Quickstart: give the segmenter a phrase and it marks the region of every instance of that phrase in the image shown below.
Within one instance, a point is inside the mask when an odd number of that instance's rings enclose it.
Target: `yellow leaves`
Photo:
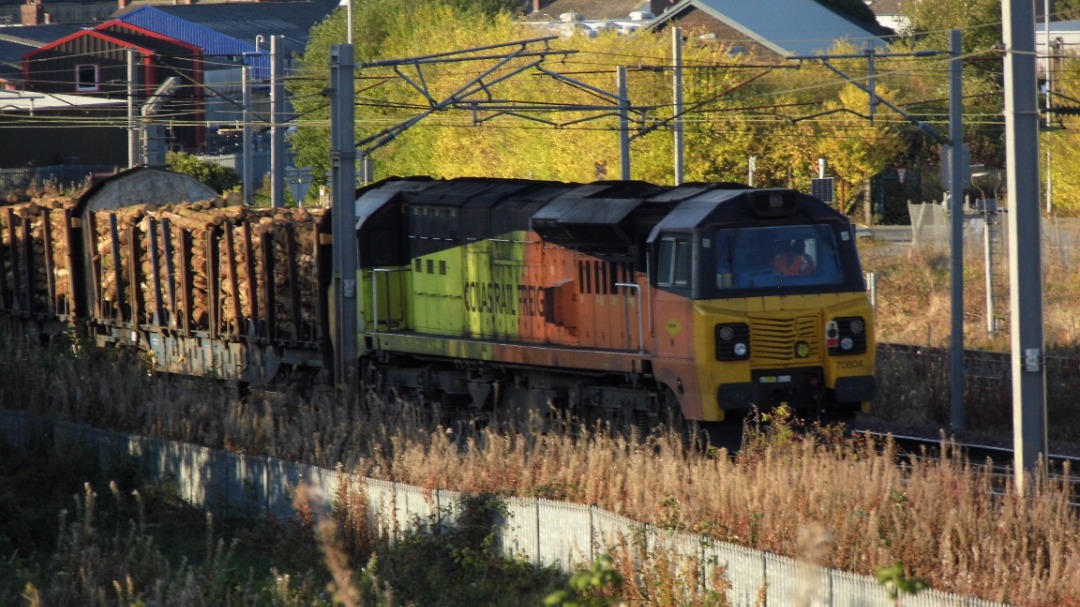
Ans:
[[[419,2],[407,4],[407,9],[397,13],[389,28],[393,34],[384,41],[381,54],[383,58],[399,57],[404,58],[468,48],[488,44],[494,39],[508,41],[525,37],[526,32],[523,26],[503,16],[492,18],[480,14],[462,13],[445,4]]]
[[[1045,151],[1040,164],[1044,175],[1049,168],[1053,187],[1051,193],[1053,208],[1058,212],[1073,215],[1080,211],[1080,134],[1077,130],[1080,125],[1080,116],[1058,116],[1062,129],[1052,130],[1041,133],[1040,144]],[[1080,75],[1080,68],[1075,61],[1062,61],[1059,65],[1060,72],[1055,76],[1054,89],[1059,96],[1055,99],[1055,105],[1079,105],[1073,100],[1080,97],[1080,87],[1076,84]]]
[[[360,68],[357,131],[363,137],[424,114],[490,69],[479,87],[463,102],[428,115],[373,153],[377,176],[423,174],[445,177],[476,175],[581,181],[620,178],[621,155],[616,102],[616,68],[626,65],[631,116],[631,177],[637,179],[671,184],[674,172],[672,53],[670,31],[623,36],[608,32],[592,38],[575,36],[529,47],[533,52],[549,47],[573,53],[546,57],[544,67],[572,81],[561,81],[531,69],[500,81],[501,76],[535,58],[518,58],[496,68],[496,59],[413,66]],[[685,179],[697,181],[747,181],[749,156],[756,157],[755,185],[808,188],[818,157],[826,156],[840,177],[854,183],[889,164],[902,145],[885,124],[872,124],[851,113],[836,113],[802,122],[796,118],[832,108],[867,114],[867,95],[819,65],[810,64],[797,70],[748,67],[746,57],[729,57],[722,45],[687,44],[683,46],[684,84]],[[441,3],[372,0],[358,5],[354,33],[358,43],[358,61],[425,56],[534,38],[546,34],[507,15],[491,16]],[[344,16],[336,15],[314,34],[304,71],[316,82],[296,104],[299,111],[316,115],[326,103],[314,74],[325,73],[326,60],[316,51],[345,30],[329,23]],[[326,155],[325,131],[312,137],[295,137],[302,159],[313,164]],[[470,100],[498,103],[504,111],[494,112]],[[513,49],[508,47],[471,54],[493,57]],[[883,123],[894,118],[879,105]],[[607,175],[599,175],[597,165],[605,166]]]
[[[845,84],[839,92],[835,101],[824,104],[825,111],[832,111],[827,121],[820,121],[817,131],[815,147],[827,161],[833,174],[849,184],[858,185],[889,166],[897,156],[905,150],[907,143],[899,134],[895,114],[884,105],[876,105],[874,122],[869,121],[870,98],[868,94],[853,84]],[[876,92],[885,99],[896,100],[897,94],[884,87],[877,87]],[[857,188],[851,188],[846,198],[853,196]]]

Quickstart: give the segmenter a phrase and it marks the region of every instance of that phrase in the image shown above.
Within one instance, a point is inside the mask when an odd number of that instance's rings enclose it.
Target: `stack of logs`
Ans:
[[[43,194],[30,199],[10,199],[0,209],[0,311],[38,317],[55,317],[74,313],[75,293],[71,264],[71,227],[70,214],[77,201],[71,197],[49,194]]]
[[[245,208],[235,196],[204,201],[157,206],[143,205],[94,213],[94,280],[99,286],[100,316],[124,323],[135,322],[183,332],[206,332],[215,337],[253,337],[271,340],[312,341],[320,340],[318,251],[320,229],[326,231],[324,210]],[[139,287],[133,294],[130,282],[134,279]],[[137,268],[130,267],[135,255]],[[116,224],[114,244],[112,223]],[[120,272],[114,267],[119,258]]]

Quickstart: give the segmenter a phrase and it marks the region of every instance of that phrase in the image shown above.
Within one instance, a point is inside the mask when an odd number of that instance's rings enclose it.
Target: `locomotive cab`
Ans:
[[[844,417],[864,408],[875,392],[873,322],[851,224],[843,215],[810,197],[788,190],[719,190],[681,204],[656,226],[649,238],[651,284],[656,290],[653,323],[662,329],[656,332],[654,366],[658,379],[670,387],[687,409],[688,403],[700,403],[701,409],[688,412],[688,417],[714,422],[752,408],[767,409],[783,404],[806,411],[817,411]]]

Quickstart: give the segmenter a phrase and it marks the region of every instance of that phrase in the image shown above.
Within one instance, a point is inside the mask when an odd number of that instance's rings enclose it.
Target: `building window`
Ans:
[[[76,78],[76,91],[84,92],[89,91],[100,91],[100,66],[97,64],[80,64],[75,66]]]

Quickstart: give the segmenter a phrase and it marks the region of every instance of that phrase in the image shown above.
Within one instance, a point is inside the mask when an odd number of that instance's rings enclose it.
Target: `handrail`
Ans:
[[[378,332],[378,314],[377,291],[377,273],[387,273],[403,271],[407,271],[409,268],[374,268],[371,270],[372,274],[372,315],[373,319],[371,332]],[[388,319],[387,331],[390,331],[390,322]]]
[[[641,299],[641,287],[638,283],[616,282],[615,286],[635,289],[638,300],[637,305],[639,340],[639,344],[638,353],[645,353],[644,344],[643,319],[643,303]]]

